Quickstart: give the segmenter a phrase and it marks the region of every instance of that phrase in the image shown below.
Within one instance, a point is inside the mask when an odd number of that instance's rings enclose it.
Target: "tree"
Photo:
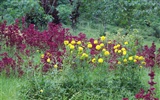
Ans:
[[[60,19],[58,15],[59,12],[58,12],[56,8],[57,8],[58,4],[58,0],[41,0],[40,3],[40,4],[43,8],[46,14],[53,15],[51,16],[55,19],[53,19],[53,23],[59,24],[60,23]]]

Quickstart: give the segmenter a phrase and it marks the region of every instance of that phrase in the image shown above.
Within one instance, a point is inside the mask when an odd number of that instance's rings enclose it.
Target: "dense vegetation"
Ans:
[[[159,72],[160,62],[160,12],[160,1],[156,0],[152,1],[148,0],[100,0],[102,1],[94,0],[91,1],[87,0],[6,0],[8,1],[2,0],[0,2],[0,75],[1,79],[0,84],[1,85],[0,92],[2,100],[136,100],[159,100],[160,96],[160,81],[158,77],[160,76]]]

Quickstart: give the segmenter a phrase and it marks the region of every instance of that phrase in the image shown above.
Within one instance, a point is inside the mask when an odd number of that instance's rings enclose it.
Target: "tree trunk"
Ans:
[[[57,8],[58,4],[58,0],[41,0],[40,3],[40,4],[43,8],[46,14],[52,15],[53,19],[54,18],[52,22],[58,24],[60,23],[60,19],[58,15],[59,12],[58,12],[56,8]],[[53,6],[53,10],[52,8]]]
[[[73,30],[76,29],[76,25],[78,18],[80,14],[79,13],[79,9],[81,4],[79,0],[76,2],[76,7],[75,8],[70,15],[71,22],[72,22],[71,26]],[[69,0],[71,5],[74,6],[73,4],[73,0]]]

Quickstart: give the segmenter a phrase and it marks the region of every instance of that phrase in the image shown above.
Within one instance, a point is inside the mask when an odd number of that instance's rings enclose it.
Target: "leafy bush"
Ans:
[[[40,1],[36,0],[24,0],[20,1],[14,0],[6,0],[8,1],[4,1],[0,4],[1,8],[0,19],[2,21],[6,20],[8,24],[13,24],[15,20],[16,19],[18,18],[19,19],[23,17],[24,16],[26,16],[26,21],[29,23],[35,24],[37,26],[46,26],[48,22],[52,21],[53,18],[50,16],[45,14],[43,9],[42,8],[39,4],[38,2]]]
[[[141,1],[125,0],[118,0],[120,1],[114,0],[104,0],[100,2],[93,0],[92,2],[84,0],[82,0],[82,5],[80,9],[80,16],[81,14],[80,18],[84,20],[88,19],[96,23],[100,23],[104,24],[104,31],[106,31],[105,28],[109,26],[106,26],[109,24],[116,25],[120,27],[126,28],[128,29],[137,27],[138,29],[138,24],[142,25],[143,22],[144,24],[144,20],[148,20],[150,23],[148,24],[150,27],[150,24],[154,22],[159,22],[159,17],[158,19],[159,13],[159,9],[160,9],[159,5],[159,1],[149,1],[149,2],[146,0]],[[146,25],[147,25],[147,23],[145,23]]]
[[[155,37],[160,38],[160,26],[156,26],[158,27],[154,27],[155,32],[153,34]]]
[[[69,15],[71,14],[72,8],[69,4],[60,4],[57,8],[57,9],[59,12],[59,14],[58,14],[61,20],[61,22],[68,25],[70,23],[70,19]]]

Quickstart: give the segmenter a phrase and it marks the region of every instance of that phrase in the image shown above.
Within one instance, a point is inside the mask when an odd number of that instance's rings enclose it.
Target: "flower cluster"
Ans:
[[[134,54],[130,53],[130,49],[126,47],[129,43],[127,41],[122,44],[119,43],[114,40],[115,41],[108,40],[106,36],[103,36],[97,39],[94,39],[92,38],[88,40],[87,39],[83,39],[83,41],[79,40],[77,40],[77,38],[72,39],[68,40],[64,40],[64,44],[67,49],[68,47],[69,52],[74,56],[73,59],[74,59],[79,56],[80,59],[87,59],[85,60],[89,62],[87,63],[91,63],[95,65],[97,63],[105,63],[103,62],[109,63],[111,68],[121,65],[134,64],[132,65],[136,64],[141,68],[146,65],[145,59],[142,55]],[[68,53],[67,51],[66,53]]]
[[[69,29],[62,28],[62,25],[60,24],[56,25],[52,23],[49,23],[48,25],[48,29],[41,32],[35,28],[33,24],[29,25],[29,27],[25,27],[25,25],[24,24],[22,29],[18,26],[20,21],[16,20],[16,23],[12,25],[6,25],[6,22],[2,23],[0,23],[0,42],[5,44],[1,44],[3,45],[6,45],[7,48],[15,48],[16,46],[17,55],[19,52],[25,54],[25,56],[31,56],[30,53],[34,54],[34,48],[37,48],[41,50],[46,52],[42,58],[42,62],[44,66],[43,68],[44,70],[42,71],[46,71],[49,70],[50,67],[53,66],[52,63],[55,64],[55,62],[58,62],[60,65],[62,62],[62,56],[65,51],[63,42],[65,39],[66,38],[68,39],[73,36],[68,32]],[[47,53],[49,52],[50,53],[52,57],[48,57]],[[80,34],[81,38],[82,37],[84,36]],[[26,49],[28,48],[32,50],[30,50]],[[29,62],[30,64],[34,62]],[[60,50],[61,48],[62,50],[62,51]],[[21,65],[19,64],[18,64],[19,66]],[[50,66],[49,64],[50,61]]]
[[[0,53],[0,57],[2,57],[2,60],[0,60],[0,72],[5,71],[7,76],[9,76],[12,72],[15,76],[18,72],[18,76],[22,76],[24,72],[23,71],[21,67],[16,64],[16,61],[9,57],[7,53],[6,52],[1,54]]]

